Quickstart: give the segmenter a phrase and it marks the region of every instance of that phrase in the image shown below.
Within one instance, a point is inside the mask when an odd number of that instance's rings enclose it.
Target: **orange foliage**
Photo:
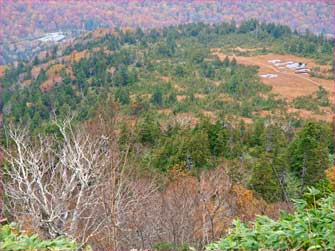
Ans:
[[[115,29],[105,28],[100,28],[98,29],[97,29],[92,32],[91,33],[93,38],[95,39],[100,38],[106,35],[107,34],[111,34],[114,30]]]
[[[67,68],[62,64],[56,64],[54,65],[53,65],[47,70],[46,75],[48,76],[48,80],[41,84],[40,88],[42,92],[45,92],[49,90],[59,83],[62,82],[63,79],[61,75],[62,70],[65,70],[65,72],[71,75],[72,73],[72,71]]]
[[[311,4],[304,5],[296,1],[278,1],[274,0],[262,1],[250,1],[254,4],[245,4],[243,0],[229,1],[210,1],[205,5],[200,1],[160,1],[148,0],[144,5],[142,1],[90,1],[86,0],[76,1],[59,0],[55,1],[33,0],[7,1],[1,5],[0,36],[10,43],[28,37],[40,36],[46,32],[51,32],[60,28],[67,30],[94,28],[100,25],[112,27],[139,27],[147,28],[167,26],[181,23],[205,21],[215,22],[236,20],[237,24],[246,19],[261,17],[261,21],[278,22],[296,27],[303,31],[308,28],[313,32],[319,32],[324,29],[326,33],[332,33],[332,9],[323,1],[315,1]],[[82,17],[86,20],[93,20],[97,23],[92,27],[86,27]],[[109,29],[103,28],[98,36],[103,34]],[[188,13],[192,13],[191,20]]]
[[[4,73],[7,68],[7,66],[1,65],[0,66],[0,79],[4,74]]]
[[[26,80],[22,82],[22,85],[25,87],[29,86],[31,84],[31,80]]]
[[[73,63],[81,61],[79,60],[89,55],[88,51],[86,50],[83,51],[79,51],[81,52],[74,51],[69,55],[67,55],[63,57],[59,58],[59,60],[64,60],[64,62],[69,63]]]
[[[237,196],[236,200],[237,206],[241,220],[248,221],[254,219],[255,215],[258,214],[264,214],[268,205],[267,204],[264,200],[258,199],[255,197],[253,191],[247,189],[243,186],[238,184],[239,185],[234,185],[232,190]]]
[[[178,164],[174,165],[171,169],[168,170],[167,175],[167,176],[170,181],[174,181],[182,179],[182,178],[191,177],[191,173],[190,172],[186,170],[186,163],[182,163],[184,164]]]
[[[255,216],[265,214],[271,217],[277,217],[281,208],[289,209],[288,205],[284,203],[268,204],[263,200],[255,197],[252,191],[239,184],[233,184],[224,167],[218,167],[218,168],[202,172],[198,178],[192,175],[189,171],[185,170],[185,164],[174,166],[168,173],[168,180],[165,191],[161,195],[163,202],[164,217],[168,218],[169,223],[174,230],[175,238],[182,236],[189,238],[190,243],[193,240],[198,242],[207,243],[222,236],[229,227],[233,219],[239,218],[244,221],[249,221],[255,219]],[[183,228],[174,228],[181,222],[183,222]]]

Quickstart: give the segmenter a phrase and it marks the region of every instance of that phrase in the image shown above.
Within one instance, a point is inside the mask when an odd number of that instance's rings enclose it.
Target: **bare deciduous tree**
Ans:
[[[178,245],[194,244],[194,233],[197,222],[195,217],[199,203],[197,189],[197,180],[193,177],[181,177],[171,182],[162,194],[161,205],[160,225],[164,228],[165,235],[164,239],[173,244],[175,250]]]
[[[154,238],[153,234],[146,221],[150,218],[148,207],[152,212],[155,201],[158,201],[157,192],[157,187],[153,179],[147,179],[137,177],[133,169],[127,167],[127,159],[129,147],[121,151],[117,142],[117,137],[113,119],[109,121],[96,121],[84,128],[73,130],[70,119],[56,123],[58,131],[54,135],[30,137],[28,131],[21,129],[8,129],[8,136],[13,143],[9,149],[4,149],[6,157],[6,165],[3,173],[6,178],[4,184],[4,192],[8,198],[7,209],[17,220],[28,219],[34,230],[47,238],[52,238],[62,235],[75,239],[81,243],[94,242],[97,247],[119,249],[131,246],[143,248],[153,244],[147,239]],[[145,215],[146,219],[140,217]]]
[[[229,177],[225,168],[221,166],[213,170],[211,170],[202,173],[200,178],[199,193],[200,206],[202,213],[202,223],[201,227],[202,233],[202,244],[206,244],[220,237],[225,228],[227,228],[230,222],[232,215],[235,210],[235,205],[234,201],[235,199],[231,191],[232,187],[232,183]]]
[[[45,237],[52,237],[62,235],[79,238],[82,242],[86,242],[87,238],[97,233],[105,220],[96,216],[95,212],[100,202],[96,195],[102,188],[104,176],[103,171],[108,163],[108,151],[106,147],[109,139],[102,137],[93,138],[86,134],[73,131],[69,120],[57,124],[60,140],[54,136],[44,137],[40,136],[34,141],[25,130],[9,129],[8,134],[13,143],[13,151],[5,150],[7,164],[4,171],[6,179],[4,186],[5,193],[9,200],[8,206],[10,211],[16,216],[23,216],[31,218],[32,222]]]

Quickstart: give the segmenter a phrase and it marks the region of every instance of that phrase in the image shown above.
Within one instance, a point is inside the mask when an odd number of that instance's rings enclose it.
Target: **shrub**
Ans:
[[[187,246],[186,244],[182,245],[174,246],[173,243],[165,242],[157,242],[159,243],[155,243],[153,247],[154,247],[155,250],[173,250],[184,251],[189,250],[188,244]]]
[[[304,199],[295,200],[296,213],[292,214],[283,213],[277,221],[272,220],[266,216],[258,216],[255,222],[252,222],[250,227],[238,220],[233,221],[234,228],[230,230],[229,234],[219,241],[208,245],[205,249],[210,250],[257,250],[261,249],[280,250],[333,250],[334,246],[334,194],[330,193],[325,197],[317,199],[321,192],[314,188],[309,188],[309,192],[306,195],[314,198],[310,204]]]
[[[296,98],[295,98],[293,102],[295,108],[300,109],[304,109],[316,112],[319,112],[319,107],[317,102],[313,97],[309,96],[300,96]]]
[[[27,250],[25,251],[32,250],[79,250],[80,246],[73,241],[63,237],[59,237],[55,239],[51,240],[40,240],[36,234],[32,235],[28,235],[21,233],[16,229],[14,223],[9,225],[5,225],[1,226],[0,231],[0,246],[1,250]],[[90,250],[90,247],[86,247],[85,250]]]

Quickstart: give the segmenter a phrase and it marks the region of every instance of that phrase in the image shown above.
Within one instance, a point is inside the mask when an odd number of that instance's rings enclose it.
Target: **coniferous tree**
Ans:
[[[323,127],[317,122],[312,121],[307,123],[304,127],[298,134],[291,144],[289,148],[289,159],[290,169],[300,178],[301,182],[301,191],[302,193],[307,186],[312,185],[324,177],[324,172],[329,166],[329,159],[328,154],[327,141],[325,131]]]
[[[152,96],[152,100],[151,98],[152,103],[158,106],[162,106],[163,102],[163,97],[162,90],[160,88],[156,88]]]
[[[226,56],[223,61],[223,65],[226,67],[229,67],[230,63],[228,56]]]
[[[119,90],[118,88],[115,94],[115,97],[117,100],[118,101],[123,105],[129,104],[130,102],[129,91],[123,88],[119,88]]]
[[[248,185],[266,200],[270,202],[281,200],[282,196],[280,184],[277,178],[276,179],[276,174],[273,168],[272,159],[273,157],[271,153],[262,153],[259,158],[253,166],[252,170],[252,174]]]

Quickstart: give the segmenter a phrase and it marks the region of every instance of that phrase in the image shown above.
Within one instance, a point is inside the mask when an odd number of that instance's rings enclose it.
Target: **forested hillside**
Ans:
[[[136,29],[99,29],[83,35],[64,48],[56,46],[45,52],[43,57],[36,57],[7,68],[2,75],[2,113],[3,185],[7,219],[18,222],[27,233],[36,233],[47,239],[63,236],[94,248],[125,249],[138,248],[186,250],[190,247],[213,249],[227,247],[243,249],[269,248],[269,244],[260,245],[264,238],[264,223],[280,229],[283,221],[297,222],[310,214],[317,218],[329,213],[330,192],[332,179],[325,176],[332,172],[334,147],[332,94],[334,40],[309,33],[303,34],[293,31],[287,26],[260,22],[252,18],[237,26],[235,21],[215,24],[193,23],[148,30]],[[258,227],[250,238],[250,243],[235,244],[249,231],[242,224],[233,234],[228,231],[235,218],[246,224],[256,219],[256,215],[265,215],[278,222],[262,217],[255,220]],[[324,241],[306,243],[294,242],[294,235],[289,248],[328,248],[328,242]],[[286,67],[294,64],[308,66],[312,71],[302,74]],[[312,185],[318,192],[313,203],[309,194]],[[304,213],[303,201],[315,209]],[[276,73],[273,79],[262,78],[265,73]],[[294,214],[280,217],[280,209]],[[314,233],[314,228],[301,230],[303,234]],[[294,198],[299,205],[296,210],[291,203]],[[329,222],[325,222],[325,233],[329,234]],[[215,242],[227,234],[220,242]],[[273,239],[277,243],[283,240]]]
[[[286,25],[303,32],[307,29],[314,33],[328,35],[332,35],[334,19],[333,12],[333,4],[332,0],[313,1],[309,0],[301,1],[256,1],[252,0],[224,1],[220,0],[212,1],[155,1],[151,0],[139,1],[77,1],[55,0],[50,1],[36,0],[24,0],[16,1],[2,0],[0,4],[0,34],[1,40],[0,65],[20,59],[24,59],[39,48],[43,48],[45,44],[36,40],[47,33],[59,31],[77,34],[81,32],[95,29],[99,27],[108,27],[155,28],[186,23],[204,22],[208,23],[229,22],[234,19],[238,25],[244,20],[255,18],[267,22],[273,22]]]

